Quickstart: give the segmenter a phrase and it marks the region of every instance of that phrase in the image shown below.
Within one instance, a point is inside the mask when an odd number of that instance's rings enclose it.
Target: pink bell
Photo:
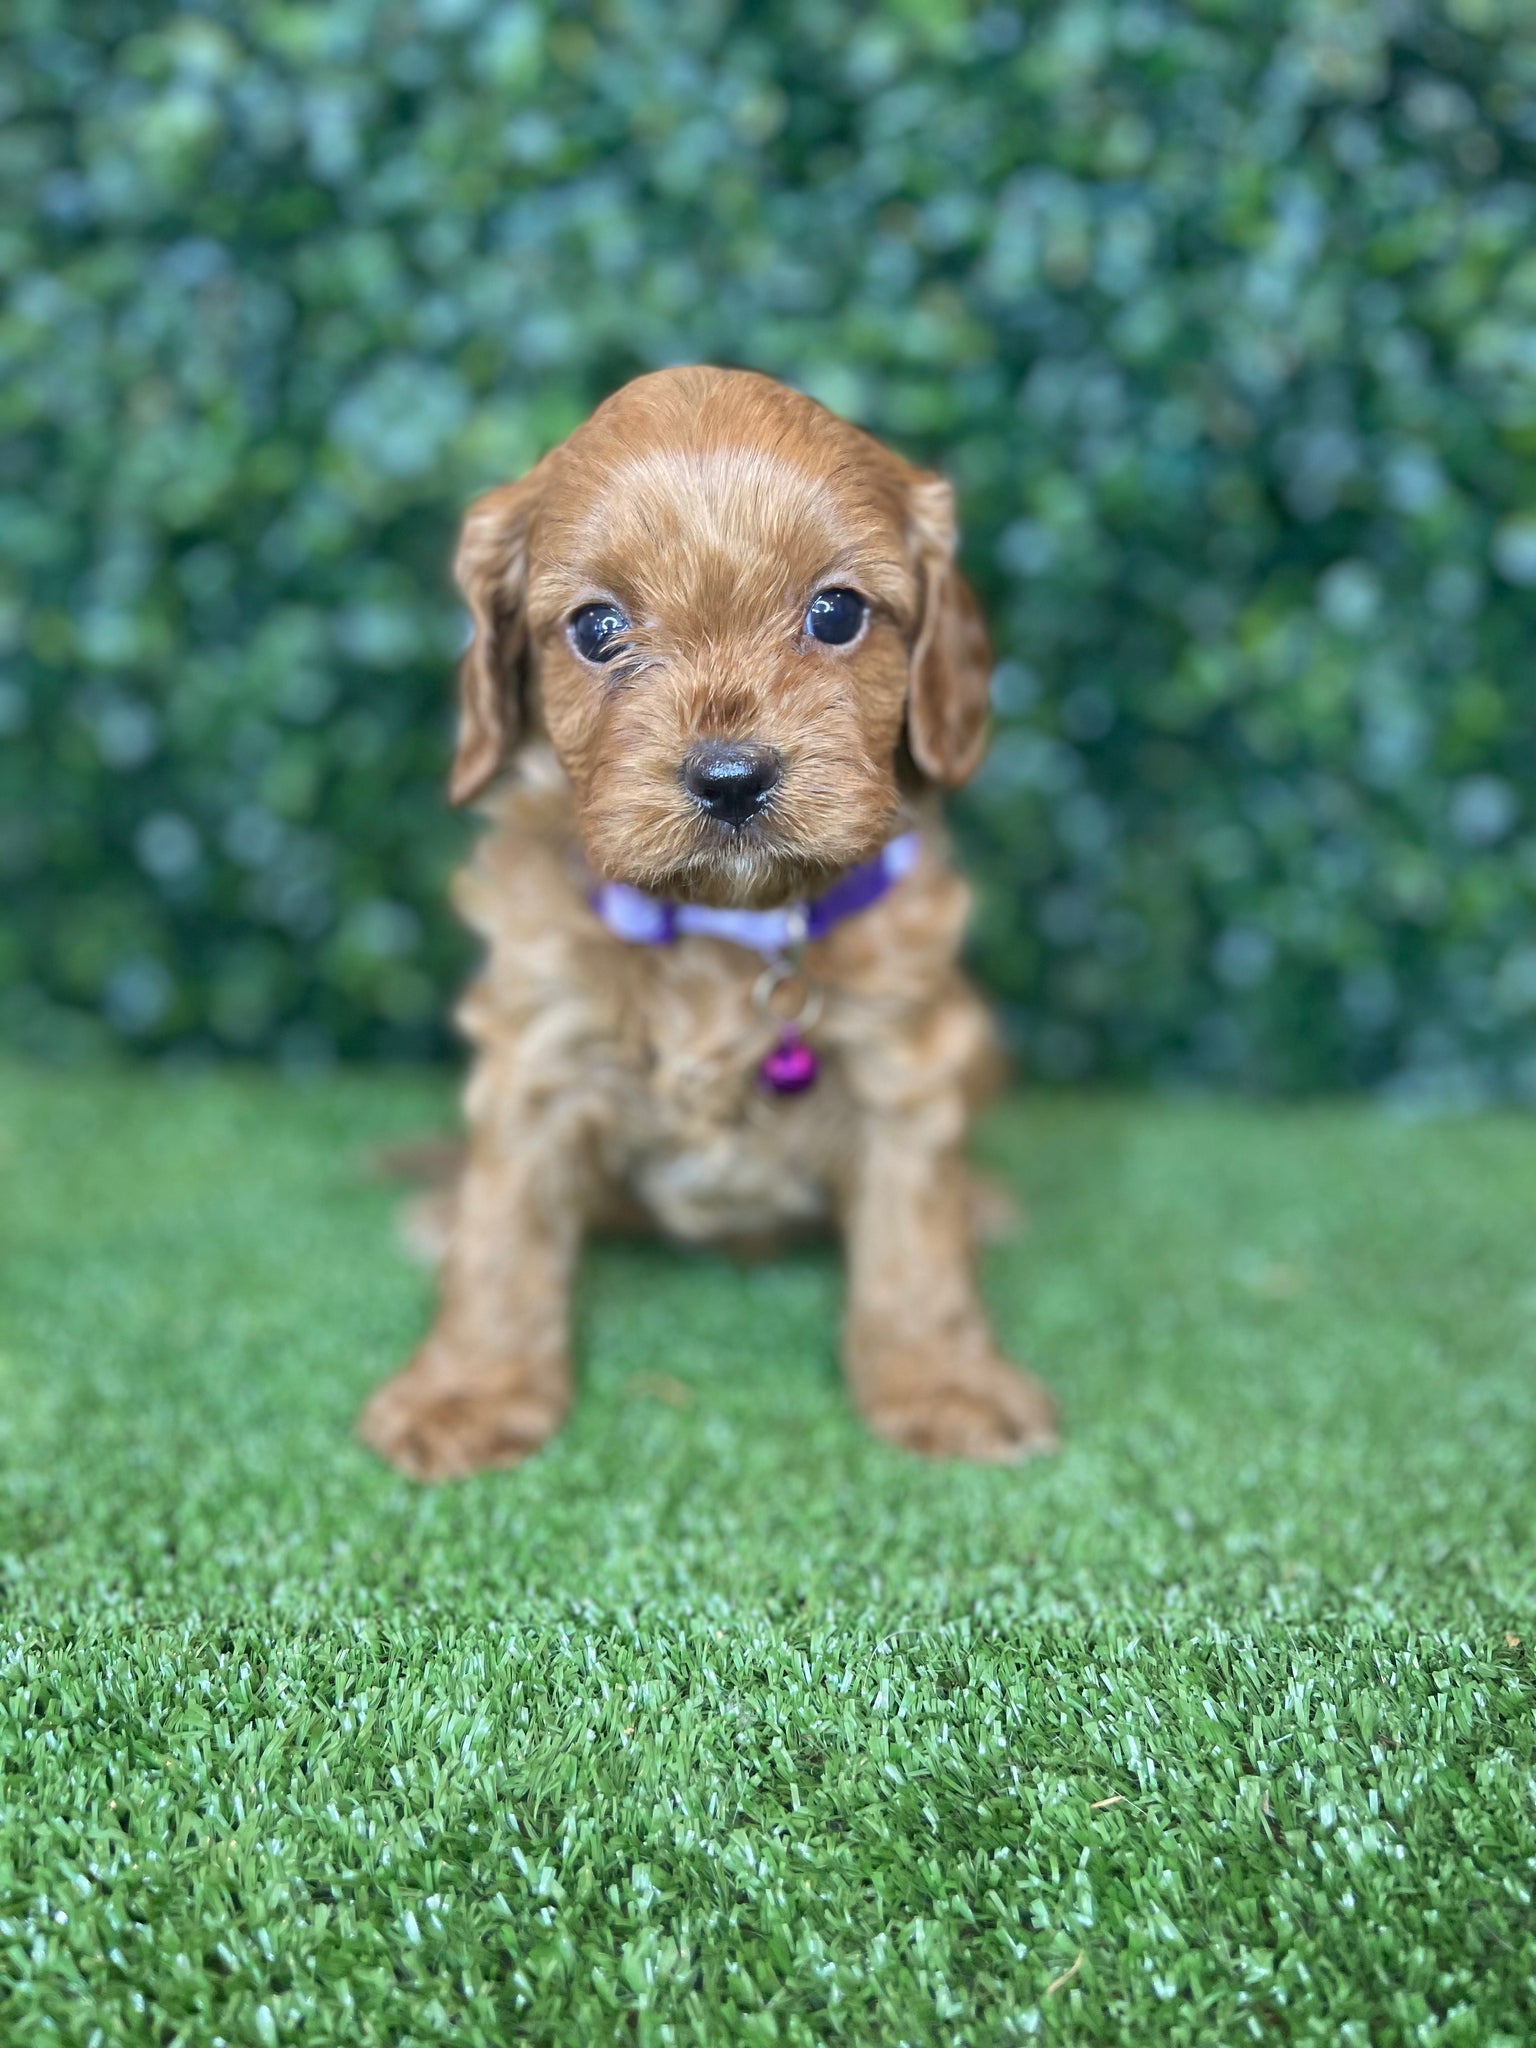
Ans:
[[[819,1061],[816,1053],[799,1035],[792,1026],[783,1032],[777,1045],[765,1057],[759,1069],[759,1084],[770,1094],[785,1096],[805,1092],[815,1083],[819,1072]]]

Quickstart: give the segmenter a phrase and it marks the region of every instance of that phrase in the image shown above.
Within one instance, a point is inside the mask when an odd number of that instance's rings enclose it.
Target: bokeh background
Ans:
[[[1,83],[0,324],[0,1040],[62,1059],[124,1049],[156,1059],[437,1055],[467,950],[442,897],[467,829],[443,804],[448,672],[462,632],[445,565],[462,502],[528,465],[622,379],[669,361],[748,363],[796,384],[954,478],[999,649],[996,744],[955,815],[980,893],[974,957],[1036,1073],[1226,1083],[1275,1092],[1369,1087],[1414,1103],[1536,1097],[1536,29],[1529,1],[1077,0],[1026,6],[613,0],[369,0],[164,7],[11,0]]]

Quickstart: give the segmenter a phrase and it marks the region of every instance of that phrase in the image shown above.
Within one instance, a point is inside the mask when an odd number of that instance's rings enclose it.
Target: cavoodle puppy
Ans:
[[[481,800],[490,826],[456,888],[456,903],[489,952],[458,1014],[475,1054],[465,1100],[469,1140],[440,1266],[438,1314],[418,1353],[364,1408],[361,1436],[405,1472],[430,1480],[520,1461],[558,1429],[571,1403],[570,1296],[584,1232],[642,1216],[682,1241],[747,1240],[831,1223],[847,1248],[844,1367],[852,1402],[878,1435],[930,1456],[1012,1461],[1052,1445],[1055,1413],[1045,1389],[999,1355],[977,1292],[965,1127],[996,1071],[988,1015],[956,964],[968,902],[941,833],[937,792],[964,782],[982,755],[991,654],[974,599],[956,568],[952,490],[809,400],[756,374],[693,367],[645,375],[621,390],[519,482],[488,492],[468,510],[454,568],[474,626],[461,666],[452,801]]]

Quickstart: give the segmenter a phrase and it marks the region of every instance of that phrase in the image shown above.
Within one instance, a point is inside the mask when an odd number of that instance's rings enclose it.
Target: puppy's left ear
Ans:
[[[911,652],[906,720],[907,744],[918,769],[943,788],[959,787],[976,770],[985,748],[992,656],[989,638],[974,595],[955,564],[956,527],[952,487],[942,476],[918,471],[909,487],[908,536],[920,589],[920,610]]]
[[[521,719],[521,676],[526,644],[524,608],[528,528],[538,493],[537,468],[521,481],[491,490],[473,502],[465,516],[453,565],[454,577],[471,613],[472,635],[458,668],[458,731],[448,790],[451,803],[461,806],[480,794],[503,766],[515,744]]]

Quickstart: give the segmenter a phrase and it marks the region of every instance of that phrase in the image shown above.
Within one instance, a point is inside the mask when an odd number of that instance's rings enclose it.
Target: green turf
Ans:
[[[1016,1100],[990,1120],[981,1147],[1028,1199],[1031,1229],[987,1264],[999,1325],[1061,1392],[1070,1440],[1057,1461],[1017,1472],[923,1467],[867,1441],[842,1407],[833,1360],[839,1276],[829,1253],[742,1270],[714,1257],[610,1246],[589,1259],[580,1294],[584,1400],[560,1442],[522,1472],[421,1492],[349,1441],[355,1407],[421,1327],[428,1285],[392,1248],[393,1196],[359,1169],[369,1143],[439,1123],[448,1092],[418,1078],[81,1080],[7,1072],[0,1094],[0,2040],[214,2044],[1276,2042],[1524,2044],[1536,2037],[1536,1125],[1513,1118],[1414,1128],[1369,1112]]]

